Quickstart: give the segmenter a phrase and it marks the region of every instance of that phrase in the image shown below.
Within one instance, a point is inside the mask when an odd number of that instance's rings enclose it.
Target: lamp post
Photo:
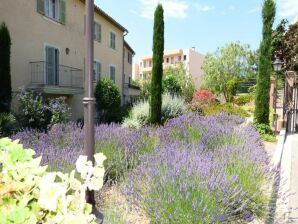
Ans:
[[[94,24],[94,0],[85,0],[86,8],[86,20],[85,25],[86,29],[85,44],[85,83],[84,87],[85,91],[85,95],[83,99],[84,111],[84,152],[88,159],[94,163],[94,146],[95,142],[94,137],[94,126],[95,106],[95,102],[92,79],[93,75],[94,48],[94,38],[93,34]],[[86,194],[86,199],[87,203],[91,204],[94,209],[95,207],[94,191],[87,190]]]
[[[277,128],[277,120],[278,116],[276,110],[277,110],[276,106],[277,108],[277,88],[278,74],[282,69],[283,62],[277,57],[276,58],[272,65],[273,65],[273,68],[276,73],[276,75],[274,91],[273,95],[274,99],[274,109],[273,120],[274,130],[276,134]]]

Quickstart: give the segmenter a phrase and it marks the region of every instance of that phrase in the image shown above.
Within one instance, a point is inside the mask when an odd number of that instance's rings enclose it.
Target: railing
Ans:
[[[124,83],[124,88],[129,88],[137,90],[140,90],[140,87],[129,83]]]
[[[67,66],[62,65],[56,66],[56,67],[49,64],[44,61],[40,61],[36,62],[30,62],[31,70],[31,84],[33,85],[48,86],[52,86],[70,88],[83,88],[83,70]]]

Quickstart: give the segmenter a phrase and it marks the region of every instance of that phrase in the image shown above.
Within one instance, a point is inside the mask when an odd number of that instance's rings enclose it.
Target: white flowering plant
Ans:
[[[24,149],[22,145],[17,141],[13,141],[8,138],[0,138],[0,224],[35,224],[39,223],[52,224],[94,224],[96,219],[91,213],[92,207],[85,201],[85,192],[87,189],[97,191],[103,186],[104,169],[103,164],[106,157],[101,153],[95,155],[95,167],[92,162],[87,160],[87,156],[80,156],[76,163],[76,172],[74,169],[71,173],[67,174],[59,172],[47,172],[47,166],[40,166],[41,157],[34,158],[35,152],[31,149]],[[81,181],[76,178],[79,173]]]

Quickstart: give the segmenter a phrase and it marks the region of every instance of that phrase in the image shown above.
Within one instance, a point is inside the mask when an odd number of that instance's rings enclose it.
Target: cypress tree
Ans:
[[[259,73],[257,79],[256,95],[255,104],[255,123],[269,124],[269,102],[270,98],[269,94],[270,90],[270,76],[272,72],[272,60],[271,62],[272,54],[272,27],[274,22],[276,6],[274,0],[265,0],[263,7],[262,13],[263,21],[263,38],[259,49],[260,53],[259,58]]]
[[[152,77],[150,93],[150,122],[153,124],[161,124],[161,118],[162,96],[162,83],[163,67],[162,62],[163,64],[164,44],[164,18],[163,13],[164,13],[162,5],[159,3],[155,11],[154,18],[154,22],[153,45],[153,60]]]
[[[10,55],[11,41],[9,31],[4,22],[0,26],[0,113],[5,112],[10,112],[10,107],[12,96],[11,80],[10,67]]]

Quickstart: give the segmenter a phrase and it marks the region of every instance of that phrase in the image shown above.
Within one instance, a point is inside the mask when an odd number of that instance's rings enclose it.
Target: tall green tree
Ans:
[[[263,38],[260,46],[259,53],[259,73],[257,79],[256,95],[255,106],[255,122],[261,124],[269,124],[269,103],[270,95],[269,97],[270,85],[270,78],[272,71],[272,27],[274,22],[276,7],[274,0],[265,0],[263,6],[262,14],[263,18]]]
[[[204,72],[203,79],[203,87],[217,95],[223,95],[227,102],[231,102],[233,98],[236,93],[236,86],[239,81],[248,77],[251,77],[253,72],[252,67],[253,60],[251,59],[253,54],[250,50],[248,45],[237,42],[234,42],[227,44],[222,48],[218,48],[216,52],[212,54],[207,54],[203,63],[202,68]]]
[[[155,124],[161,124],[161,117],[162,95],[162,83],[163,67],[164,41],[164,11],[162,5],[159,3],[155,11],[154,18],[154,22],[153,45],[153,59],[152,78],[150,92],[151,90],[150,103],[150,123]]]
[[[10,112],[10,107],[12,96],[11,80],[10,67],[11,42],[9,31],[4,22],[0,26],[0,81],[0,113],[5,112]]]
[[[273,60],[277,57],[284,62],[283,67],[284,71],[286,71],[293,70],[298,71],[298,21],[288,26],[288,21],[284,19],[281,20],[281,21],[273,32],[273,54],[272,56]]]

